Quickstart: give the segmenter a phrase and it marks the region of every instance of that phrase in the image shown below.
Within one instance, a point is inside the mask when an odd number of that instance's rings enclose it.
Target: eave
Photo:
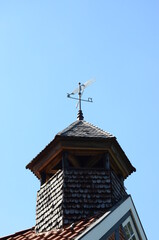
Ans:
[[[46,167],[50,165],[50,164],[55,165],[60,161],[62,152],[73,151],[80,151],[104,153],[104,152],[108,151],[111,155],[114,160],[111,165],[117,166],[119,170],[119,172],[125,179],[133,172],[137,170],[132,166],[132,165],[124,152],[117,141],[115,137],[107,138],[108,139],[103,138],[77,137],[68,137],[64,136],[56,135],[53,141],[51,141],[25,168],[30,169],[40,180],[40,172],[42,172]]]

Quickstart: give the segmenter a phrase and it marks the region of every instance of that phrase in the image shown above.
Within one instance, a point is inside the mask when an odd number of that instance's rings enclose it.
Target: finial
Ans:
[[[78,114],[77,113],[77,118],[78,120],[82,120],[84,119],[81,107],[81,101],[89,102],[93,102],[92,99],[93,98],[88,98],[87,100],[83,99],[81,99],[81,97],[84,91],[84,89],[95,81],[95,79],[93,79],[88,81],[84,84],[79,83],[78,89],[77,87],[72,93],[68,94],[67,95],[68,98],[70,98],[78,100],[77,107],[79,107]],[[78,98],[72,97],[72,95],[76,94],[77,92],[78,94]]]
[[[77,120],[83,120],[84,119],[83,115],[82,110],[79,110],[77,116]]]

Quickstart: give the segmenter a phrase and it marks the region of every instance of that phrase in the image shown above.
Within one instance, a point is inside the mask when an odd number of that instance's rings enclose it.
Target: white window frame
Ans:
[[[131,237],[135,236],[136,240],[139,240],[139,238],[135,227],[132,219],[130,215],[122,224],[123,228],[129,223],[127,222],[130,222],[134,235],[133,234],[130,238],[130,240],[133,239]]]
[[[132,199],[130,195],[126,200],[111,212],[109,211],[107,212],[101,217],[93,223],[83,232],[78,236],[77,235],[76,240],[98,240],[102,238],[108,233],[116,223],[118,223],[125,214],[129,213],[132,215],[132,219],[135,225],[133,225],[137,228],[138,234],[138,239],[143,240],[148,240],[145,233],[138,215]],[[125,221],[124,219],[123,223]]]

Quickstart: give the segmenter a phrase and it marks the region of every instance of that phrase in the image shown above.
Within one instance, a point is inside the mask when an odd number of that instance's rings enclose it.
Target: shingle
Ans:
[[[77,120],[62,131],[57,134],[57,135],[61,136],[74,137],[80,137],[103,138],[110,138],[114,137],[113,135],[91,124],[83,120]]]
[[[64,174],[64,183],[65,181],[64,190],[64,201],[63,205],[64,209],[63,214],[64,212],[64,222],[70,222],[71,224],[72,219],[79,220],[77,219],[87,218],[91,215],[100,211],[104,211],[112,206],[111,199],[111,194],[110,175],[107,171],[103,170],[89,169],[91,170],[85,169],[67,169]]]
[[[54,228],[60,228],[65,225],[70,224],[79,220],[86,219],[99,213],[100,212],[104,212],[109,209],[126,194],[125,190],[114,173],[101,169],[69,169],[65,170],[60,170],[45,184],[41,188],[38,192],[37,200],[36,217],[36,231],[41,232],[48,231]]]
[[[36,231],[39,232],[49,230],[51,229],[57,224],[62,226],[61,219],[62,210],[61,206],[62,202],[62,193],[63,179],[63,175],[62,171],[59,171],[56,175],[51,178],[46,184],[44,184],[38,192],[37,198],[36,217]]]

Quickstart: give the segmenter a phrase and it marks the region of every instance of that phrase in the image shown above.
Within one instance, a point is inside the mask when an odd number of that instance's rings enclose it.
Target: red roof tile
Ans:
[[[98,216],[85,220],[81,220],[81,221],[76,223],[72,226],[73,225],[69,225],[68,227],[60,229],[56,229],[46,232],[40,233],[36,233],[34,227],[30,229],[25,230],[20,232],[18,232],[12,235],[0,238],[0,240],[40,240],[44,239],[47,240],[69,240],[73,239],[78,235],[84,231],[87,227],[91,225],[92,221],[93,222],[100,217]]]

